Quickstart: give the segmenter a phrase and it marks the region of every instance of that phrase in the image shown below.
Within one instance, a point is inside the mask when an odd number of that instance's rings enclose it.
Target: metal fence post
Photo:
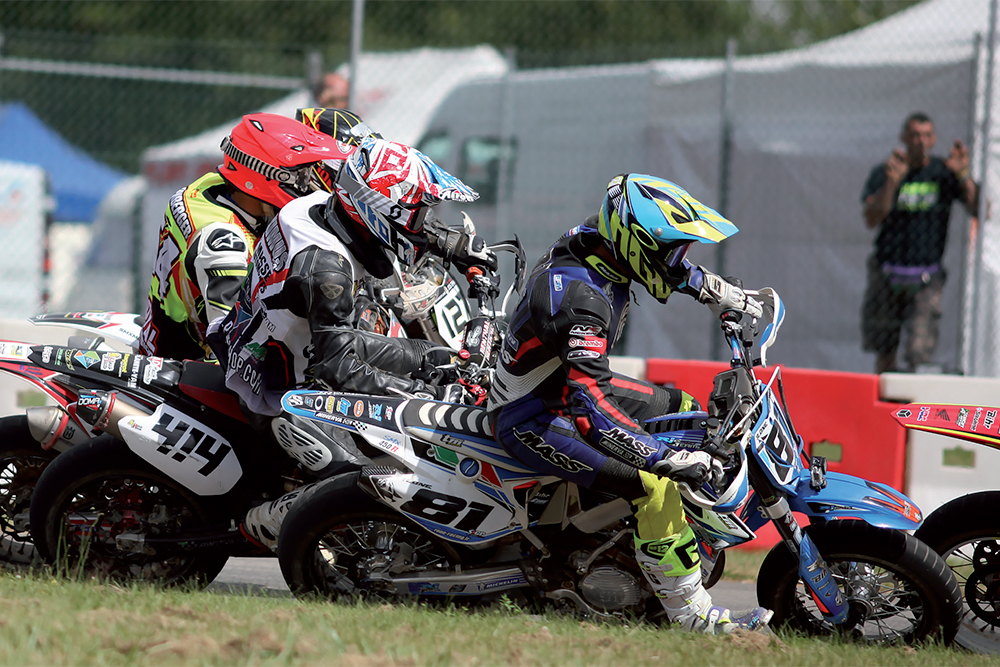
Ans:
[[[997,12],[998,0],[991,0],[985,74],[986,79],[983,118],[981,130],[983,148],[980,154],[979,175],[979,197],[977,215],[979,222],[979,228],[976,237],[974,261],[972,268],[971,323],[969,345],[970,354],[977,347],[980,336],[978,331],[979,317],[979,286],[983,246],[983,232],[988,210],[988,188],[990,157],[992,100],[994,92],[993,82],[997,32]],[[970,366],[971,374],[975,374],[978,369],[974,363]]]
[[[357,105],[357,87],[356,83],[358,72],[358,65],[362,46],[364,22],[364,8],[365,0],[354,0],[353,5],[350,59],[349,68],[350,74],[348,80],[349,85],[348,108],[355,109]]]
[[[722,78],[720,144],[718,199],[718,210],[723,216],[727,216],[730,182],[732,143],[732,119],[733,115],[732,94],[732,80],[737,50],[737,41],[730,37],[727,41],[725,67]],[[715,360],[723,360],[723,338],[719,326],[713,320],[711,338],[711,358]],[[726,268],[726,244],[722,242],[716,246],[716,270],[719,275],[725,275]]]

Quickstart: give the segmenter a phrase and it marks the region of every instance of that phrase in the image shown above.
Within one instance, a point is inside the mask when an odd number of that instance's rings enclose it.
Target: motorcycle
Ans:
[[[978,653],[1000,654],[1000,515],[996,512],[1000,504],[1000,490],[990,490],[965,495],[951,500],[933,511],[914,535],[943,557],[954,573],[964,596],[963,618],[955,641],[960,645]],[[899,407],[892,416],[906,428],[940,434],[1000,449],[1000,423],[997,419],[1000,408],[987,406],[915,403]]]
[[[59,405],[49,408],[45,434],[39,427],[33,432],[45,444],[67,441],[71,445],[44,469],[33,489],[29,513],[30,536],[44,562],[60,565],[67,563],[119,580],[144,579],[166,584],[211,582],[230,556],[273,556],[241,531],[240,523],[251,508],[282,497],[300,486],[353,465],[345,442],[335,448],[314,438],[291,437],[277,420],[271,425],[275,443],[249,426],[235,395],[226,389],[220,366],[193,360],[180,362],[153,357],[0,341],[0,369],[21,375],[47,392]],[[473,286],[493,291],[499,284],[499,275],[474,275]],[[491,246],[498,250],[521,248],[516,242]]]
[[[28,509],[32,492],[41,473],[60,451],[66,450],[79,435],[90,429],[85,423],[78,422],[67,413],[67,428],[77,430],[67,439],[48,440],[48,427],[42,426],[51,420],[46,408],[30,407],[25,414],[0,417],[0,564],[8,566],[27,566],[35,560],[35,550],[28,531]],[[60,326],[88,332],[88,335],[74,335],[69,337],[68,345],[82,349],[103,352],[111,352],[136,346],[141,328],[141,319],[133,313],[102,312],[73,312],[44,314],[28,319],[35,325]],[[39,433],[47,443],[41,446],[33,433]],[[107,343],[109,339],[120,343],[116,346]],[[0,363],[0,371],[7,367]],[[16,367],[20,370],[21,364],[15,362]]]
[[[344,598],[360,597],[488,600],[503,594],[525,601],[553,603],[601,618],[629,616],[661,621],[663,612],[633,557],[630,503],[527,468],[494,442],[484,408],[403,397],[376,397],[324,391],[291,391],[283,397],[281,418],[291,433],[347,433],[369,460],[361,468],[323,481],[304,490],[283,521],[277,550],[282,573],[294,594]],[[956,583],[941,558],[905,531],[919,525],[921,513],[905,496],[884,485],[825,470],[823,458],[806,459],[784,402],[779,367],[765,383],[754,378],[753,367],[762,366],[785,313],[779,296],[770,288],[750,293],[764,304],[766,316],[754,321],[730,310],[720,324],[732,351],[732,368],[716,376],[707,412],[666,415],[646,423],[647,430],[671,447],[708,451],[724,461],[725,483],[683,490],[689,522],[710,553],[750,541],[762,525],[773,521],[782,538],[761,565],[757,588],[759,603],[775,611],[772,623],[819,635],[840,634],[874,644],[913,643],[936,635],[949,642],[956,633],[961,602]],[[812,524],[802,530],[792,512],[807,514]]]
[[[77,418],[73,405],[75,401],[53,392],[31,379],[26,378],[54,399],[55,407],[28,408],[25,414],[0,417],[0,565],[25,566],[35,562],[36,554],[28,528],[29,506],[34,487],[46,466],[60,453],[75,443],[99,435],[90,425]],[[404,271],[397,265],[391,279],[364,285],[372,306],[358,317],[378,319],[378,325],[367,327],[392,337],[421,337],[455,349],[470,317],[469,301],[439,258],[427,254],[417,265]],[[134,314],[106,311],[78,311],[41,314],[28,320],[35,325],[67,327],[79,332],[68,338],[67,347],[104,353],[130,349],[137,353],[143,317]],[[73,431],[69,437],[53,438],[50,432],[54,428]],[[0,363],[0,369],[25,377]]]

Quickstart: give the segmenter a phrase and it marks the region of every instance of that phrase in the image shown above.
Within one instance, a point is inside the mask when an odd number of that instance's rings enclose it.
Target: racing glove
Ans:
[[[713,314],[718,318],[724,311],[733,310],[747,314],[754,318],[761,317],[763,313],[763,308],[756,300],[747,296],[741,287],[735,284],[733,279],[725,279],[698,266],[703,274],[701,290],[697,298],[699,302],[708,305]]]
[[[497,258],[495,253],[488,248],[482,237],[462,231],[448,229],[441,231],[441,235],[431,239],[432,245],[446,262],[454,263],[456,267],[464,273],[471,267],[475,266],[493,271],[497,269]]]
[[[651,472],[655,474],[669,478],[679,485],[684,485],[692,490],[700,488],[705,482],[712,482],[714,486],[717,481],[723,478],[724,472],[720,461],[703,451],[693,451],[679,450],[671,453],[652,466]]]

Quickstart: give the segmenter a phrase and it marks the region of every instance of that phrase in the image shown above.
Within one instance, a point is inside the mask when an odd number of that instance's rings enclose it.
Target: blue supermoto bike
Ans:
[[[491,599],[503,594],[528,602],[548,601],[599,617],[626,616],[662,620],[662,607],[654,598],[633,557],[630,503],[529,469],[494,443],[484,408],[406,397],[383,397],[303,390],[284,395],[280,434],[301,444],[335,441],[348,450],[360,468],[311,486],[296,502],[282,524],[278,553],[283,574],[295,594],[319,594],[329,598],[435,596],[440,598]],[[758,603],[775,611],[772,625],[792,627],[811,635],[840,635],[871,644],[909,644],[932,637],[953,640],[962,608],[960,591],[944,560],[905,531],[919,526],[921,511],[902,494],[884,485],[826,470],[823,458],[806,457],[784,402],[779,367],[764,382],[755,377],[784,317],[783,303],[771,288],[749,293],[764,305],[764,316],[756,319],[730,311],[721,316],[721,325],[732,352],[732,367],[716,376],[706,412],[666,415],[646,423],[647,430],[674,448],[705,449],[724,462],[725,476],[697,489],[682,487],[686,509],[714,581],[723,565],[725,549],[755,539],[755,530],[773,521],[782,539],[761,564],[757,587]],[[488,356],[463,383],[489,386]],[[793,512],[809,516],[810,525],[802,530]],[[498,326],[489,338],[496,343],[504,332]]]

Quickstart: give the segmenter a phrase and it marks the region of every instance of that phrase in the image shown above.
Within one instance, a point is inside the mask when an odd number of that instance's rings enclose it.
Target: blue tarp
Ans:
[[[56,202],[54,221],[71,222],[92,222],[96,214],[98,205],[103,198],[125,175],[95,160],[79,149],[73,146],[45,124],[22,102],[14,102],[0,105],[0,159],[39,165],[47,171],[51,190]]]

